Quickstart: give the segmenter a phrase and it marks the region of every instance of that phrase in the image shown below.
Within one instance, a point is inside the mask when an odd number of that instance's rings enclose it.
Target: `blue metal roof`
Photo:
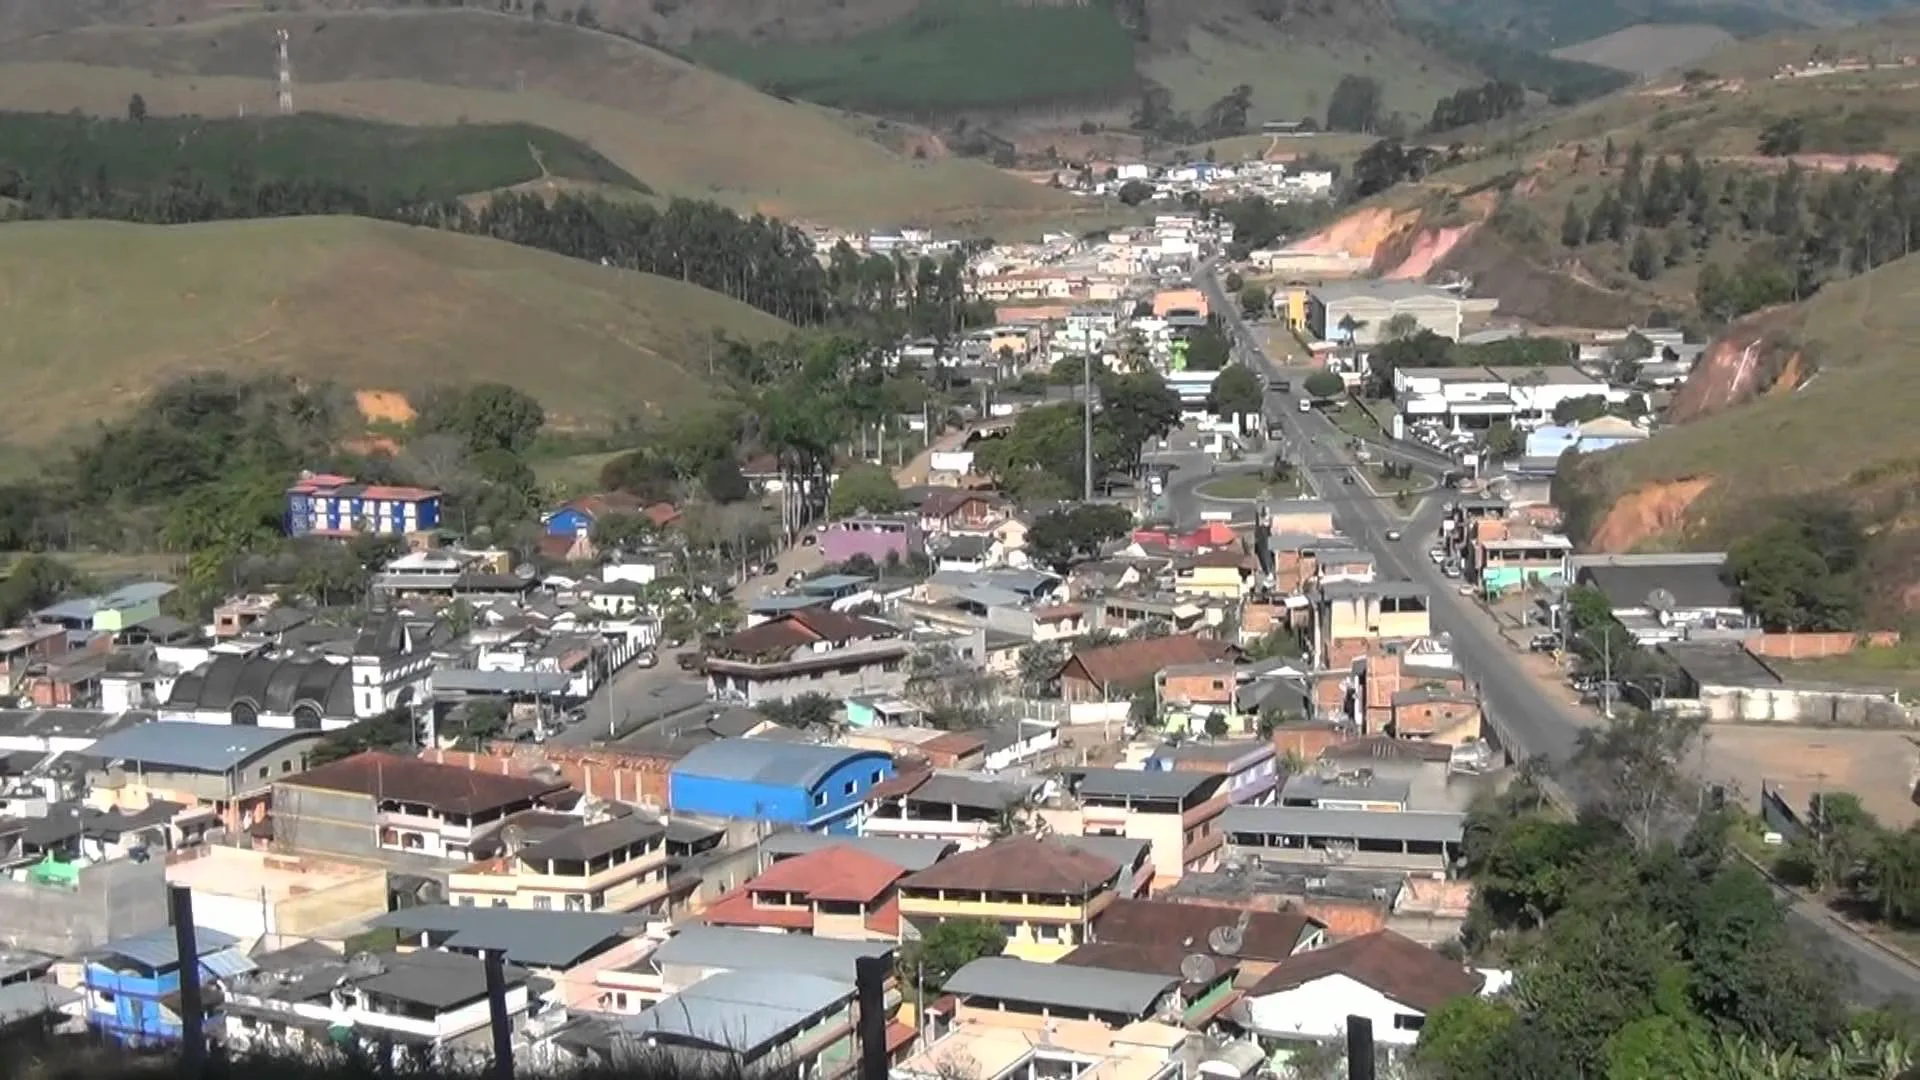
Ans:
[[[812,788],[842,764],[865,758],[890,762],[888,755],[878,751],[812,744],[799,744],[740,738],[715,741],[696,748],[680,759],[672,768],[674,774],[786,787]]]
[[[97,956],[119,956],[156,968],[177,964],[179,958],[175,930],[170,927],[148,933],[109,941],[93,952]],[[204,961],[212,954],[225,950],[238,943],[238,938],[233,935],[205,927],[195,927],[195,948]]]
[[[117,759],[150,766],[206,772],[226,772],[269,749],[295,739],[317,737],[320,732],[175,721],[153,721],[122,729],[95,741],[87,751],[88,755],[110,762]]]

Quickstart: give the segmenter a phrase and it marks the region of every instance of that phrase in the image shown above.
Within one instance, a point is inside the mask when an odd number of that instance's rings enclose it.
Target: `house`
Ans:
[[[1035,785],[971,772],[936,770],[901,776],[873,790],[861,829],[865,835],[953,840],[965,851],[987,844],[997,832],[1008,827],[1033,794]]]
[[[1247,1027],[1254,1034],[1268,1038],[1325,1041],[1344,1040],[1348,1018],[1356,1015],[1371,1020],[1376,1045],[1410,1047],[1417,1041],[1427,1015],[1453,999],[1479,994],[1489,987],[1489,978],[1391,931],[1381,931],[1290,957],[1245,991]]]
[[[673,811],[783,823],[821,832],[846,833],[855,831],[859,814],[871,790],[895,774],[893,761],[881,752],[820,745],[747,739],[724,739],[697,747],[674,764],[669,775],[669,801]]]
[[[441,492],[415,487],[362,484],[347,476],[306,472],[287,491],[286,529],[289,536],[349,537],[362,535],[401,536],[434,530],[440,526]]]
[[[702,662],[713,698],[752,705],[768,701],[783,701],[813,692],[842,697],[856,694],[899,693],[905,688],[908,645],[897,626],[875,619],[832,611],[824,607],[809,607],[776,616],[722,640],[710,649]]]
[[[1721,632],[1743,632],[1755,625],[1724,576],[1725,552],[1678,552],[1650,554],[1582,554],[1568,557],[1567,572],[1573,584],[1598,589],[1606,598],[1613,615],[1642,645],[1653,645]]]
[[[499,950],[507,961],[542,976],[573,981],[581,967],[597,959],[633,951],[627,946],[644,926],[641,916],[604,912],[570,912],[431,904],[419,904],[383,913],[367,921],[369,929],[391,931],[402,949],[426,949],[477,956],[488,950]]]
[[[164,801],[202,810],[233,832],[256,824],[266,813],[272,784],[302,771],[321,736],[316,732],[227,727],[158,721],[134,725],[105,736],[88,747],[88,756],[100,763],[86,774],[90,797],[96,805],[131,812],[143,811],[151,802]]]
[[[582,497],[562,504],[543,516],[542,523],[546,535],[552,537],[574,538],[590,535],[596,522],[609,517],[639,515],[646,506],[638,497],[622,492],[610,492]]]
[[[1313,538],[1329,536],[1336,532],[1332,504],[1326,500],[1302,497],[1274,501],[1268,505],[1268,524],[1271,535],[1275,537],[1297,535]]]
[[[390,603],[397,598],[512,598],[529,592],[534,586],[533,578],[509,572],[501,552],[472,552],[438,549],[407,552],[387,562],[372,579],[371,588],[383,603]],[[560,554],[571,554],[575,547],[570,546]]]
[[[653,951],[638,967],[654,975],[656,984],[668,994],[679,991],[725,972],[750,972],[812,976],[853,984],[861,959],[892,959],[898,947],[892,942],[857,941],[694,924],[679,928]]]
[[[996,564],[1003,559],[1005,553],[992,536],[984,534],[958,534],[948,536],[933,553],[938,572],[978,572]]]
[[[177,590],[174,585],[162,582],[141,582],[127,585],[98,596],[66,600],[33,613],[32,622],[41,625],[56,625],[71,631],[90,631],[103,634],[119,634],[161,614],[160,602]]]
[[[1210,958],[1203,964],[1194,959],[1196,952],[1176,938],[1152,943],[1094,943],[1083,945],[1052,963],[1056,967],[1178,978],[1177,993],[1165,1001],[1157,1014],[1163,1020],[1177,1020],[1194,1031],[1206,1031],[1237,999],[1234,988],[1240,972],[1237,961],[1230,957]],[[1050,1006],[1042,1012],[1051,1020],[1054,1010]]]
[[[1176,594],[1218,597],[1233,601],[1244,599],[1249,586],[1249,579],[1257,572],[1258,566],[1253,557],[1236,546],[1198,553],[1175,561],[1174,588]]]
[[[659,1054],[694,1075],[710,1072],[743,1075],[787,1072],[820,1080],[832,1080],[852,1074],[860,1060],[853,1044],[857,1015],[853,982],[788,972],[727,971],[683,989],[636,1016],[618,1018],[585,1036],[595,1052],[590,1059],[616,1067]]]
[[[1005,509],[999,498],[987,492],[954,489],[931,492],[918,508],[918,525],[924,533],[931,536],[941,536],[957,533],[986,531],[1006,517]]]
[[[1482,738],[1484,717],[1479,699],[1463,687],[1420,686],[1395,692],[1390,697],[1389,733],[1398,738],[1425,740],[1450,746],[1460,746]]]
[[[1345,581],[1323,582],[1314,589],[1316,654],[1325,657],[1332,642],[1350,641],[1423,639],[1432,636],[1431,597],[1426,586],[1410,581]]]
[[[977,958],[952,974],[943,988],[959,1000],[958,1019],[963,1022],[980,1013],[985,1020],[1065,1025],[1092,1024],[1116,1030],[1135,1022],[1160,1017],[1183,1007],[1179,992],[1183,979],[1179,973],[1157,974],[1038,962],[1011,956]]]
[[[818,547],[822,557],[828,564],[839,565],[857,557],[864,557],[881,566],[891,561],[902,562],[925,550],[925,537],[918,523],[909,515],[874,515],[859,514],[829,523],[819,531]]]
[[[651,815],[620,808],[624,813],[605,813],[603,808],[585,819],[530,810],[505,820],[498,832],[499,856],[448,875],[447,898],[458,906],[580,912],[657,911],[668,894],[667,826]]]
[[[511,815],[538,808],[571,803],[578,797],[561,782],[473,770],[369,750],[296,775],[274,780],[272,798],[275,835],[308,850],[365,858],[384,851],[407,852],[459,861],[472,861],[476,847]]]
[[[1006,952],[1011,956],[1044,961],[1056,959],[1089,940],[1091,924],[1118,896],[1115,886],[1123,868],[1110,859],[1059,840],[1020,835],[999,840],[972,851],[957,853],[901,880],[898,887],[904,939],[916,938],[932,925],[947,919],[984,919],[998,924],[1007,933]]]
[[[141,1047],[178,1041],[183,1036],[179,1005],[181,955],[174,929],[169,927],[150,933],[110,941],[89,953],[84,962],[82,981],[89,1024],[108,1039]],[[253,971],[256,966],[236,946],[238,939],[214,930],[196,927],[193,935],[201,985],[208,986]],[[210,1015],[218,1018],[217,993],[208,994]]]
[[[1074,652],[1058,671],[1061,699],[1068,702],[1095,702],[1123,700],[1137,690],[1151,686],[1159,672],[1176,665],[1206,663],[1237,655],[1238,649],[1230,644],[1194,635],[1175,635],[1156,638],[1144,638]]]
[[[707,924],[845,939],[898,941],[900,934],[900,911],[895,886],[908,873],[904,867],[853,844],[838,844],[778,861],[751,880],[709,906],[699,918]]]
[[[1059,797],[1038,809],[1038,817],[1056,832],[1071,836],[1122,836],[1151,842],[1156,885],[1170,883],[1189,871],[1207,871],[1215,865],[1225,839],[1217,820],[1229,805],[1225,790],[1226,775],[1219,773],[1106,768],[1075,770],[1069,773],[1070,795]]]
[[[1270,741],[1261,738],[1216,741],[1188,742],[1175,746],[1157,748],[1144,764],[1148,770],[1220,774],[1227,777],[1224,787],[1228,805],[1264,805],[1272,800],[1279,771],[1279,757]]]
[[[1256,859],[1340,859],[1345,866],[1442,873],[1452,866],[1464,840],[1465,814],[1456,812],[1269,806],[1229,808],[1221,817],[1220,826],[1233,857]]]
[[[350,958],[299,945],[260,957],[265,978],[250,979],[229,992],[223,1030],[228,1044],[243,1052],[297,1052],[349,1043],[387,1072],[418,1060],[449,1069],[471,1070],[492,1059],[491,1007],[485,963],[478,957],[427,949],[362,953]],[[531,999],[530,972],[508,963],[502,967],[506,1018],[516,1030],[526,1021]]]
[[[1497,593],[1535,583],[1552,584],[1560,582],[1573,547],[1571,539],[1564,535],[1547,532],[1518,521],[1489,519],[1475,523],[1466,552],[1465,569],[1475,575],[1480,588],[1490,593]]]
[[[1298,911],[1224,913],[1219,909],[1203,905],[1162,900],[1124,899],[1113,902],[1094,924],[1093,939],[1096,944],[1150,948],[1176,944],[1188,954],[1206,954],[1222,969],[1237,965],[1239,986],[1249,986],[1290,958],[1327,944],[1327,926]]]

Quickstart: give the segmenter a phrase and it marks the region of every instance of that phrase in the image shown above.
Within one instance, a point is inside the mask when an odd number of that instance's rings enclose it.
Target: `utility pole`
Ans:
[[[1092,352],[1083,353],[1083,435],[1084,439],[1083,452],[1084,486],[1083,501],[1090,503],[1093,499],[1094,462],[1093,457],[1093,411],[1091,401],[1091,388]]]

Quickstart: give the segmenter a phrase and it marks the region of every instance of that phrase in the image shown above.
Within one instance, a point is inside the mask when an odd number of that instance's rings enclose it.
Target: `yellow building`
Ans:
[[[1432,636],[1429,594],[1425,587],[1409,581],[1336,581],[1322,585],[1320,591],[1320,637],[1323,642],[1350,640],[1410,640]]]
[[[1188,596],[1208,596],[1238,601],[1244,598],[1253,568],[1252,558],[1236,549],[1219,549],[1192,556],[1176,564],[1174,589],[1177,594]]]
[[[1307,324],[1307,309],[1308,287],[1300,284],[1275,285],[1271,292],[1273,309],[1289,330],[1304,331]]]
[[[949,857],[900,881],[899,902],[905,936],[913,937],[948,919],[975,919],[997,924],[1007,936],[1005,955],[1049,963],[1088,941],[1092,921],[1115,900],[1115,885],[1123,869],[1108,859],[1055,840],[1016,836]]]
[[[500,856],[449,876],[449,902],[460,906],[499,907],[536,910],[628,912],[649,909],[664,902],[668,888],[664,825],[641,813],[582,823],[556,814],[539,813],[518,815],[499,830]]]

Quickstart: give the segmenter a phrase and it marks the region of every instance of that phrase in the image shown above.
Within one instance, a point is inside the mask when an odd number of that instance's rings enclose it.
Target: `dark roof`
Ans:
[[[1178,940],[1167,943],[1092,943],[1079,946],[1053,962],[1067,966],[1177,977],[1186,983],[1185,966],[1188,957],[1205,950],[1184,948]],[[1214,957],[1214,975],[1199,981],[1210,984],[1224,975],[1230,976],[1237,966],[1237,959],[1230,957]]]
[[[279,781],[291,785],[360,794],[432,806],[444,813],[477,813],[566,791],[565,783],[482,772],[370,750]]]
[[[1383,930],[1287,958],[1247,992],[1251,996],[1260,996],[1292,990],[1331,975],[1344,975],[1404,1005],[1430,1012],[1454,998],[1479,993],[1485,977],[1401,935]]]
[[[225,712],[241,701],[249,702],[259,713],[283,715],[292,713],[297,704],[309,703],[325,717],[355,717],[349,666],[322,660],[296,660],[221,654],[201,669],[181,676],[174,684],[167,703],[170,708]]]
[[[1081,778],[1075,788],[1081,796],[1103,797],[1124,797],[1186,800],[1224,783],[1227,776],[1222,773],[1193,770],[1156,770],[1098,768],[1077,771]]]
[[[1212,952],[1208,937],[1217,927],[1234,925],[1243,914],[1226,909],[1162,901],[1123,899],[1114,901],[1097,919],[1093,928],[1094,942],[1146,946],[1175,945],[1189,952]],[[1304,938],[1324,924],[1302,913],[1290,912],[1247,912],[1241,946],[1233,955],[1237,958],[1278,962],[1292,956]]]
[[[1778,685],[1783,681],[1772,668],[1737,643],[1673,643],[1658,647],[1690,678],[1702,686],[1765,687]]]
[[[602,912],[572,912],[455,906],[438,904],[409,907],[376,917],[368,925],[377,928],[391,928],[403,934],[450,935],[441,943],[452,949],[500,949],[510,961],[540,967],[567,967],[640,929],[642,916]]]
[[[1676,607],[1685,609],[1712,608],[1736,609],[1741,606],[1734,589],[1722,579],[1720,565],[1694,563],[1674,565],[1589,566],[1579,569],[1578,580],[1599,589],[1615,609],[1643,609],[1651,607],[1648,599],[1657,590],[1664,590],[1672,595]]]
[[[1051,895],[1084,896],[1100,891],[1119,873],[1120,867],[1111,860],[1091,852],[1031,836],[1018,836],[999,840],[972,851],[958,853],[901,880],[902,889],[958,889]]]
[[[376,956],[384,970],[378,974],[352,979],[360,989],[387,998],[444,1010],[484,998],[487,991],[484,961],[477,957],[431,950],[416,950],[406,953],[381,953]],[[526,981],[529,973],[523,968],[509,964],[504,967],[506,985],[510,986]]]
[[[899,628],[879,620],[837,612],[826,606],[812,606],[789,612],[734,634],[721,643],[719,652],[733,656],[763,656],[786,653],[805,645],[821,642],[838,644],[865,638],[890,638],[899,636]]]
[[[645,814],[633,813],[593,824],[583,823],[554,834],[521,849],[520,858],[529,860],[585,861],[662,837],[667,831],[666,826]]]

